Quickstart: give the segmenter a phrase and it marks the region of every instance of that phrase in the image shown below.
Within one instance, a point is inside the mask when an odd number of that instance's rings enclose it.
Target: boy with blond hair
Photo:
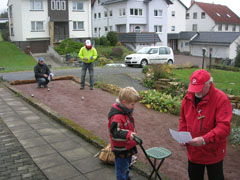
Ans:
[[[109,122],[108,127],[110,134],[111,148],[115,155],[115,171],[117,180],[130,180],[129,173],[129,167],[132,159],[132,155],[137,154],[136,142],[133,140],[135,132],[135,128],[134,119],[132,114],[135,106],[139,99],[139,95],[137,91],[132,87],[127,87],[120,90],[118,98],[112,107],[108,115]]]

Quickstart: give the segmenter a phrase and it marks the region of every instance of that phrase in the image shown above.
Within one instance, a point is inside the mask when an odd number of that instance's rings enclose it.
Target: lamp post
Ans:
[[[211,70],[211,64],[212,52],[212,48],[210,48],[209,51],[209,60],[210,58],[209,70]]]
[[[202,65],[202,69],[204,69],[204,61],[206,50],[206,48],[202,48],[203,58]]]

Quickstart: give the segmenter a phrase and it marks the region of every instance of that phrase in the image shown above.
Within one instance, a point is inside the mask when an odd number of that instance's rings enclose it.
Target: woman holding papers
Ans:
[[[187,131],[191,133],[193,139],[185,144],[187,148],[188,164],[188,172],[190,180],[203,180],[205,167],[206,167],[209,180],[224,180],[223,167],[223,160],[226,154],[227,137],[230,133],[230,125],[232,117],[232,109],[231,104],[227,96],[221,91],[215,88],[213,83],[213,79],[207,71],[201,69],[194,72],[190,78],[190,82],[187,93],[183,100],[181,110],[181,116],[179,122],[179,131]]]

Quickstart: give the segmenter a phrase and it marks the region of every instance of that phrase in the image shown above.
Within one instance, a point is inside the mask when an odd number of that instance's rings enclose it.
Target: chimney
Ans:
[[[191,2],[190,6],[192,6],[195,2],[195,0],[191,0]]]

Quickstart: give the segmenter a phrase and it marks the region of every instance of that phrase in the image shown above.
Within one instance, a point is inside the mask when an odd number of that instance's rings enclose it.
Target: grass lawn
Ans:
[[[25,54],[23,52],[17,48],[15,44],[8,42],[4,41],[0,41],[0,67],[4,67],[5,69],[6,70],[1,70],[0,72],[7,72],[18,71],[29,70],[33,70],[34,65],[36,64],[36,60],[32,57]]]
[[[238,72],[229,71],[212,69],[210,72],[211,76],[213,77],[214,83],[216,88],[220,89],[226,93],[229,94],[240,95],[240,73]],[[186,85],[190,84],[189,83],[189,79],[191,75],[196,69],[185,69],[183,70],[173,70],[174,77],[175,77],[181,81]]]
[[[3,40],[1,35],[1,31],[0,33],[0,41],[2,41]]]

